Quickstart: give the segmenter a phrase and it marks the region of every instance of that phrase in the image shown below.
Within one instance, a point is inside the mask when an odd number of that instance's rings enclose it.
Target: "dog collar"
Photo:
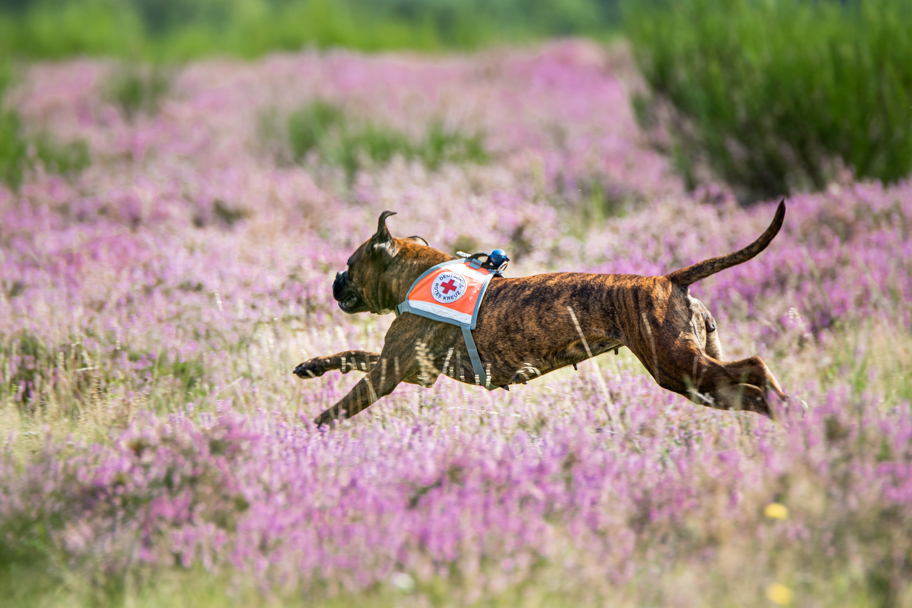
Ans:
[[[485,268],[478,259],[464,258],[441,263],[431,268],[418,277],[409,290],[405,300],[396,307],[395,311],[397,316],[407,312],[436,321],[455,325],[461,328],[475,377],[475,383],[491,390],[498,387],[491,387],[471,332],[476,326],[478,313],[483,297],[492,278],[497,274],[496,270]]]

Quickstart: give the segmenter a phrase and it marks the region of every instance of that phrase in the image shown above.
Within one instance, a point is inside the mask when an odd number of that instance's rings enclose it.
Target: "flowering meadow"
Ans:
[[[27,131],[87,145],[91,164],[76,175],[55,175],[36,163],[18,188],[0,185],[0,592],[4,605],[221,605],[574,606],[911,606],[912,589],[912,183],[833,182],[823,193],[792,196],[781,233],[760,257],[696,284],[692,292],[713,311],[729,359],[761,355],[793,399],[779,405],[779,421],[703,408],[658,387],[627,349],[495,393],[442,378],[429,390],[407,385],[329,432],[310,422],[358,381],[357,371],[302,381],[290,371],[307,358],[355,348],[378,351],[392,316],[344,315],[331,297],[332,278],[388,208],[393,235],[420,235],[442,251],[507,249],[510,277],[550,271],[661,274],[747,245],[767,227],[778,200],[741,208],[724,186],[708,184],[690,193],[636,125],[629,98],[641,84],[624,51],[568,40],[532,49],[497,49],[470,56],[359,55],[340,51],[274,55],[252,63],[212,59],[174,69],[162,98],[130,113],[110,93],[119,65],[100,59],[24,66],[4,102],[19,113]],[[314,131],[320,143],[295,156],[287,133],[290,116],[317,103],[333,108],[350,133],[390,133],[416,147],[436,132],[481,141],[485,152],[470,158],[445,151],[433,165],[418,153],[380,155],[334,128]],[[328,151],[349,145],[353,166],[341,166]]]

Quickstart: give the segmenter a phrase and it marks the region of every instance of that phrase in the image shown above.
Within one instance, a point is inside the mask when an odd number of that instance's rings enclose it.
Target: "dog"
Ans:
[[[783,199],[771,224],[757,240],[735,253],[706,260],[663,276],[551,273],[519,278],[493,277],[484,296],[473,335],[491,387],[508,387],[625,346],[631,350],[660,386],[705,406],[726,410],[746,410],[776,419],[767,394],[771,388],[782,401],[789,399],[760,356],[725,362],[716,322],[706,307],[689,293],[689,285],[725,269],[749,261],[767,247],[780,230],[786,213]],[[331,370],[368,372],[347,395],[313,420],[318,426],[355,415],[390,393],[402,382],[430,387],[441,374],[469,384],[476,380],[460,327],[405,312],[390,325],[381,353],[353,350],[310,359],[296,366],[294,374],[304,379],[318,377]],[[349,257],[346,270],[335,275],[333,295],[343,313],[389,314],[404,300],[414,281],[432,266],[458,258],[433,248],[421,237],[393,238],[385,223],[395,212],[385,211],[379,217],[377,232]]]

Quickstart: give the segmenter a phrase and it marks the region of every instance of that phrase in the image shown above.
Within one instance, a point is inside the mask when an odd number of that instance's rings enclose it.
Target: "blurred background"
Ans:
[[[114,57],[130,64],[173,66],[202,57],[227,56],[247,59],[305,48],[345,48],[363,51],[466,52],[494,46],[532,44],[554,37],[587,37],[610,46],[631,48],[645,85],[631,95],[637,118],[654,148],[672,158],[675,169],[691,190],[708,181],[725,182],[743,203],[796,192],[821,190],[828,183],[855,177],[893,182],[912,172],[912,4],[903,0],[491,0],[0,0],[0,57],[16,60],[55,60],[84,55]],[[129,79],[120,93],[127,104],[142,105],[168,88],[160,69],[153,74]],[[15,180],[11,117],[3,122],[6,183]],[[61,156],[45,149],[46,165],[79,165],[79,151]],[[0,95],[10,78],[10,65],[0,69]]]
[[[79,53],[124,55],[160,59],[187,59],[220,52],[249,58],[278,50],[297,50],[306,45],[339,46],[363,50],[409,49],[427,51],[474,49],[495,42],[527,41],[552,36],[583,35],[606,38],[618,27],[619,11],[616,0],[180,0],[2,0],[4,50],[32,57],[61,57]]]

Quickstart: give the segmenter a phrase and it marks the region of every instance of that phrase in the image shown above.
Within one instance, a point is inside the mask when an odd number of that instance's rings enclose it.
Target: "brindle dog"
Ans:
[[[722,270],[749,260],[764,250],[780,230],[786,212],[782,201],[770,226],[756,241],[737,252],[703,261],[663,276],[614,275],[575,273],[552,273],[520,278],[493,277],[482,304],[473,336],[492,386],[507,387],[626,345],[661,386],[700,404],[727,410],[747,410],[775,417],[766,393],[771,388],[782,400],[788,399],[760,356],[725,362],[714,319],[703,304],[689,294],[688,286]],[[368,372],[343,399],[315,418],[317,426],[357,414],[382,397],[390,394],[401,381],[431,387],[440,373],[470,384],[475,378],[460,327],[405,313],[391,324],[381,353],[354,350],[310,359],[295,367],[294,374],[311,379],[331,370],[349,371],[357,368]],[[415,280],[430,267],[456,258],[433,248],[418,237],[392,238],[385,220],[395,213],[386,210],[380,215],[377,232],[350,256],[347,270],[336,275],[332,293],[345,313],[388,314],[402,301]]]

